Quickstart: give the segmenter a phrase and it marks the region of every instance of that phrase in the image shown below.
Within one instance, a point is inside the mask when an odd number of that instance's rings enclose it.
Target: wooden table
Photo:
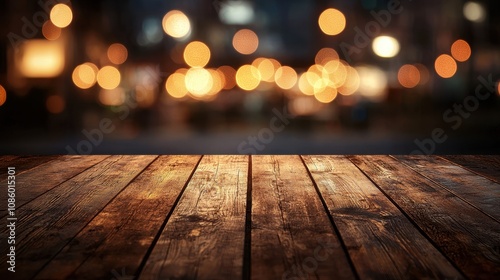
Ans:
[[[6,156],[0,157],[2,218],[2,279],[48,279],[59,278],[82,279],[395,279],[409,278],[420,279],[500,279],[500,157],[495,156],[231,156],[61,156],[27,157]],[[10,165],[16,167],[16,277],[6,269],[7,169]]]

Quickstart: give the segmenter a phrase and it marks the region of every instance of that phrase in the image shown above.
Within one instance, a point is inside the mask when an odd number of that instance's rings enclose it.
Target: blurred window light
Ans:
[[[20,51],[16,52],[15,63],[21,75],[30,78],[50,78],[59,76],[63,72],[65,64],[65,56],[64,47],[62,43],[58,41],[37,40],[26,40],[20,47]]]
[[[360,83],[358,91],[360,95],[368,99],[375,102],[379,102],[384,100],[387,94],[387,90],[388,80],[387,76],[385,72],[379,68],[375,66],[360,66],[355,68],[359,75],[360,79]]]
[[[7,99],[7,93],[5,89],[1,84],[0,87],[0,106],[4,105]]]
[[[389,36],[379,36],[374,39],[372,43],[372,48],[375,54],[380,57],[387,58],[391,58],[395,56],[399,53],[400,49],[400,45],[398,41],[398,40],[393,37]]]
[[[451,56],[446,54],[441,54],[435,61],[435,68],[436,72],[440,77],[445,78],[450,78],[454,76],[457,70],[457,65],[455,61]]]
[[[225,1],[221,2],[221,6],[219,12],[219,17],[222,22],[226,24],[233,25],[244,25],[252,23],[254,19],[254,10],[251,3],[246,1]]]
[[[452,45],[451,49],[451,53],[454,59],[460,62],[464,62],[468,60],[470,58],[471,54],[471,49],[469,44],[464,40],[459,40],[455,41]]]
[[[482,4],[475,2],[473,2],[469,1],[464,4],[463,9],[463,13],[466,19],[470,21],[479,23],[484,21],[486,17],[486,13],[485,9]]]
[[[398,80],[401,85],[402,86],[406,88],[413,88],[417,86],[420,82],[420,73],[419,69],[415,66],[413,65],[408,64],[401,66],[398,72]]]
[[[220,66],[217,70],[224,74],[224,84],[223,89],[228,90],[229,90],[235,87],[236,85],[236,71],[233,67],[229,66]]]
[[[110,45],[107,51],[107,55],[110,61],[114,64],[118,65],[122,64],[127,60],[128,56],[128,52],[127,48],[123,45],[118,43],[113,43],[115,44]]]
[[[63,98],[61,96],[57,95],[52,95],[48,97],[46,101],[46,105],[47,111],[53,114],[58,114],[63,112],[65,108],[65,102]]]
[[[187,71],[185,78],[185,85],[188,91],[195,97],[203,97],[209,93],[213,86],[213,79],[211,73],[207,69],[201,68],[192,68]]]
[[[118,87],[111,90],[101,89],[99,93],[98,100],[99,98],[100,103],[106,106],[119,106],[125,103],[126,97],[124,89],[120,87]]]
[[[91,63],[83,63],[85,64],[78,65],[74,70],[72,76],[73,83],[78,87],[82,89],[87,89],[91,87],[96,83],[98,70],[97,66]]]
[[[278,68],[275,75],[275,81],[278,86],[282,89],[286,90],[290,89],[296,85],[297,81],[297,75],[296,71],[292,68],[288,66],[283,66],[279,68]]]
[[[261,78],[259,71],[257,68],[251,65],[243,65],[237,70],[236,77],[236,81],[238,86],[242,89],[248,91],[254,90],[260,84]]]
[[[97,81],[99,85],[100,86],[104,89],[108,90],[112,90],[118,87],[121,81],[121,75],[118,69],[112,66],[106,66],[102,68],[98,71],[97,77]]]
[[[191,67],[205,67],[208,63],[211,57],[211,53],[209,47],[205,43],[198,41],[191,42],[185,47],[183,55],[185,63]]]
[[[42,33],[44,37],[48,40],[52,40],[50,41],[56,40],[60,37],[61,33],[61,29],[53,24],[50,20],[49,20],[45,22],[42,27]]]
[[[247,29],[242,29],[238,31],[237,31],[233,37],[233,42],[232,40],[233,46],[236,51],[242,54],[247,55],[254,53],[258,48],[259,44],[259,39],[256,33],[251,30]]]
[[[188,93],[185,82],[185,74],[179,72],[175,72],[168,77],[166,82],[165,85],[166,90],[169,95],[175,98],[181,98],[185,97]]]
[[[51,9],[50,14],[50,19],[54,25],[60,28],[64,28],[70,25],[73,19],[73,14],[71,9],[68,5],[64,4],[57,4]]]
[[[163,29],[165,33],[174,38],[182,38],[188,36],[191,31],[191,25],[189,19],[182,11],[176,10],[172,10],[167,13],[163,18],[162,23]]]
[[[319,26],[323,33],[327,35],[331,35],[331,36],[340,34],[345,28],[346,24],[346,19],[343,13],[336,9],[330,8],[323,11],[320,15],[318,21]]]

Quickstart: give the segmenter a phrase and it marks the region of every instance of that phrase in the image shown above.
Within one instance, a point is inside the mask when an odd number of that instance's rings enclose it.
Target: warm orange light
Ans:
[[[182,12],[178,10],[172,10],[166,14],[163,18],[162,22],[162,26],[165,33],[172,37],[177,38],[182,38],[190,34],[191,29],[191,25],[188,17]]]
[[[336,35],[341,33],[345,29],[346,23],[346,19],[343,13],[336,9],[330,8],[323,11],[319,17],[318,22],[320,28],[325,34],[330,35]]]
[[[218,68],[218,71],[222,72],[224,75],[224,84],[223,89],[228,90],[234,88],[236,85],[236,70],[230,66],[222,66]]]
[[[254,90],[259,84],[261,79],[260,74],[257,68],[251,65],[243,65],[237,70],[236,77],[236,81],[238,86],[242,89],[247,91]]]
[[[360,85],[360,78],[358,73],[355,68],[354,68],[350,66],[345,66],[347,75],[344,84],[338,88],[338,92],[343,95],[350,95],[357,91]]]
[[[112,66],[106,66],[99,70],[99,71],[97,75],[97,81],[98,83],[103,89],[112,90],[118,87],[121,81],[121,75],[118,69]]]
[[[195,97],[203,97],[209,93],[213,86],[213,79],[211,73],[207,69],[201,68],[192,68],[187,71],[185,78],[185,84],[188,91]]]
[[[120,87],[117,87],[117,88],[110,90],[101,89],[99,93],[99,100],[103,105],[110,106],[119,106],[123,104],[124,104],[126,98],[124,89]]]
[[[305,72],[301,74],[298,80],[298,85],[299,89],[303,94],[308,95],[314,95],[314,87],[310,84],[308,80],[308,76],[307,72]]]
[[[288,66],[281,66],[276,72],[275,77],[275,81],[278,86],[279,87],[286,90],[291,89],[297,82],[297,75],[296,71],[292,68]]]
[[[457,70],[457,65],[455,61],[451,56],[444,54],[438,57],[435,62],[435,69],[438,75],[443,78],[449,78],[455,75],[455,74]]]
[[[414,65],[406,64],[401,67],[398,72],[398,80],[401,85],[406,88],[413,88],[417,86],[420,82],[421,77],[419,69],[415,66]]]
[[[58,41],[36,40],[26,40],[20,47],[20,51],[16,53],[16,64],[18,65],[20,73],[25,77],[34,78],[50,78],[58,76],[63,72],[65,63],[64,52],[64,46]]]
[[[64,111],[65,107],[65,103],[64,99],[60,96],[56,95],[51,95],[53,96],[49,96],[46,101],[46,107],[49,112],[53,114],[58,114]]]
[[[318,51],[315,57],[315,63],[318,64],[323,65],[332,60],[337,60],[339,59],[339,55],[338,54],[334,49],[330,48],[322,48],[322,49]]]
[[[251,64],[258,69],[261,75],[261,77],[262,81],[271,82],[273,82],[277,68],[275,68],[275,64],[272,60],[265,58],[258,58]],[[279,66],[279,62],[276,61],[278,64]]]
[[[60,37],[61,33],[61,29],[53,24],[50,20],[49,20],[45,22],[42,27],[42,33],[44,37],[48,40],[52,40],[50,41],[56,40]]]
[[[68,5],[62,4],[57,4],[51,9],[50,14],[50,19],[54,25],[60,28],[64,28],[68,26],[69,26],[73,19],[73,14],[71,9]]]
[[[420,80],[419,84],[425,84],[429,81],[430,77],[430,75],[429,71],[427,67],[421,64],[418,63],[413,65],[418,68],[420,75]]]
[[[332,87],[326,87],[326,88],[320,91],[314,93],[314,97],[317,98],[315,99],[322,103],[329,103],[333,101],[337,96],[337,89]]]
[[[233,46],[237,52],[238,52],[242,54],[247,55],[254,53],[257,49],[259,44],[259,40],[257,34],[251,30],[247,29],[242,29],[235,33],[234,37],[233,38]]]
[[[327,77],[329,81],[329,85],[337,88],[342,86],[345,82],[347,78],[347,74],[346,65],[347,63],[341,60],[332,60],[328,62],[327,62],[324,67],[324,73],[325,71],[327,75],[323,74],[325,78]]]
[[[202,42],[198,41],[193,41],[185,47],[183,56],[186,64],[192,67],[205,67],[208,63],[210,59],[211,55],[210,50],[207,45]]]
[[[118,65],[122,64],[127,60],[128,56],[128,51],[127,49],[124,45],[117,43],[110,45],[107,52],[108,57],[111,62]]]
[[[75,68],[72,75],[72,79],[75,85],[80,88],[83,89],[87,89],[91,87],[96,83],[98,70],[97,66],[91,63],[85,63],[80,65]]]
[[[7,93],[4,87],[0,85],[0,106],[1,106],[6,103],[7,97]]]
[[[212,78],[213,84],[212,82],[212,86],[210,89],[207,94],[210,95],[215,95],[219,93],[222,89],[224,85],[224,82],[223,73],[219,72],[218,70],[212,69],[208,69]]]
[[[460,62],[464,62],[468,60],[470,58],[471,54],[471,50],[470,46],[466,41],[462,40],[456,40],[452,45],[451,49],[451,53],[454,59]]]
[[[165,87],[169,95],[175,98],[182,98],[188,94],[188,91],[185,84],[185,74],[177,72],[172,74],[168,77],[168,78],[166,82]]]

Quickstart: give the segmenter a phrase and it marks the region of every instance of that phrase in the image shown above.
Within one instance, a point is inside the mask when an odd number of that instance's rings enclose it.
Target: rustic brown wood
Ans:
[[[23,172],[16,176],[16,192],[19,194],[16,198],[16,208],[19,209],[28,202],[64,182],[72,178],[87,169],[108,157],[109,156],[63,156],[39,165],[25,172]],[[0,201],[6,201],[7,197],[7,192],[0,192]],[[0,218],[3,218],[6,214],[6,209],[0,209]],[[0,182],[2,186],[7,184],[7,179]]]
[[[484,155],[451,155],[449,156],[441,156],[450,161],[460,165],[474,172],[489,178],[500,184],[500,156]]]
[[[245,212],[246,208],[248,160],[248,156],[204,156],[192,178],[154,247],[140,275],[140,279],[242,279],[243,255],[245,232]]]
[[[252,223],[251,246],[251,279],[354,279],[355,277],[345,253],[310,178],[299,156],[252,156]]]
[[[396,159],[386,156],[351,156],[350,159],[387,195],[419,226],[455,264],[466,276],[476,279],[491,279],[493,275],[500,275],[500,253],[498,249],[498,240],[500,240],[500,224],[493,219],[435,183],[423,177],[406,166],[402,166]]]
[[[17,229],[16,251],[18,256],[17,265],[20,269],[15,274],[20,279],[30,279],[52,258],[114,197],[137,175],[157,157],[155,156],[113,156],[101,162],[70,180],[54,188],[15,212],[18,218]],[[0,257],[1,262],[6,264],[6,253]],[[1,232],[7,232],[3,228]],[[5,273],[5,269],[0,273]]]
[[[465,200],[477,208],[499,221],[500,221],[500,184],[471,172],[459,166],[439,157],[431,156],[427,157],[409,156],[396,156],[397,159],[422,175],[445,187],[446,189]]]
[[[303,159],[311,173],[337,226],[358,273],[361,279],[406,279],[409,275],[416,279],[464,279],[461,274],[415,227],[397,208],[359,169],[343,156],[304,156]]]
[[[2,155],[4,156],[0,156],[0,174],[4,174],[5,170],[3,169],[7,169],[10,165],[15,159],[19,158],[19,156],[9,155]]]
[[[153,163],[132,182],[85,227],[36,277],[40,279],[68,278],[81,279],[90,276],[95,279],[114,278],[115,274],[122,275],[123,271],[129,276],[134,276],[160,228],[191,175],[200,159],[200,156],[162,156]]]
[[[5,174],[7,167],[16,167],[16,176],[31,169],[37,166],[58,158],[60,156],[54,155],[52,156],[20,156],[11,158],[4,161],[0,159],[0,174]]]

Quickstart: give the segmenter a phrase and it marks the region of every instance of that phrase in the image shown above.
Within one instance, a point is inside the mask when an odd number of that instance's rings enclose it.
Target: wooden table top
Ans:
[[[0,157],[2,235],[2,279],[244,279],[500,279],[500,156],[213,156],[97,155],[87,156]],[[10,231],[4,226],[10,216],[17,218],[15,232],[16,274],[7,270],[6,238]],[[15,167],[15,212],[7,212],[7,167]]]

